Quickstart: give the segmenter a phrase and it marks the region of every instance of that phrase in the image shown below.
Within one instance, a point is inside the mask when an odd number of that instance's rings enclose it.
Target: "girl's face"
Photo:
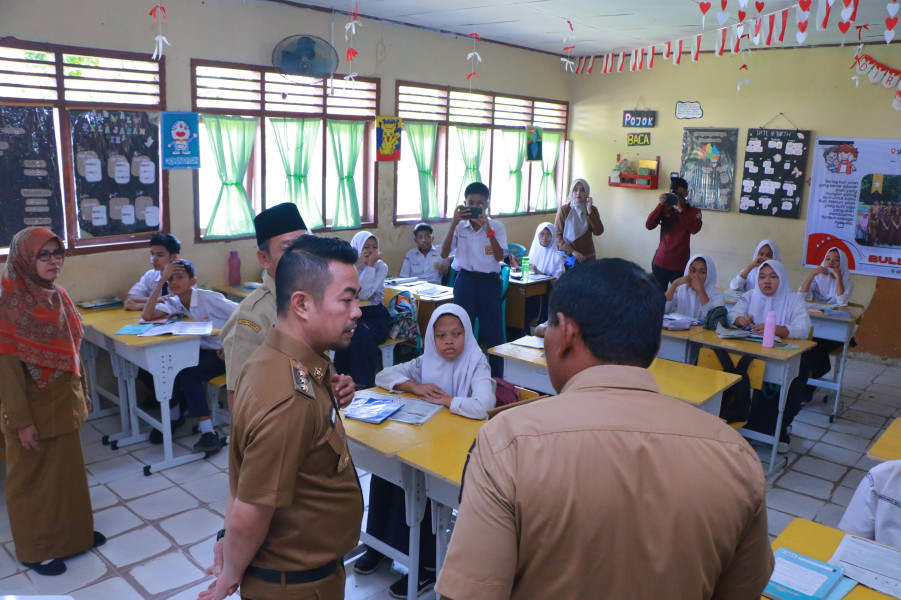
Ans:
[[[378,242],[377,238],[373,237],[369,237],[363,246],[362,255],[368,258],[372,253],[374,251],[378,250]]]
[[[540,244],[544,247],[548,247],[552,241],[552,237],[549,229],[545,228],[539,233],[538,239]]]
[[[65,256],[58,240],[52,238],[42,246],[35,258],[37,276],[43,280],[52,283],[58,278],[64,261]]]
[[[698,258],[692,262],[689,267],[689,274],[698,280],[699,280],[702,285],[706,283],[707,275],[707,271],[706,262],[702,259]]]
[[[440,356],[446,360],[453,361],[461,355],[464,349],[465,343],[465,330],[463,324],[456,315],[446,314],[438,318],[434,325],[434,339],[437,350]]]
[[[840,266],[840,258],[839,254],[837,250],[830,250],[827,254],[824,261],[823,266],[830,269],[838,269]]]
[[[773,259],[773,252],[771,247],[767,243],[759,249],[757,256],[759,263],[769,260]]]
[[[578,202],[584,201],[587,197],[587,192],[583,184],[580,182],[575,184],[572,191],[572,195],[574,199]]]
[[[758,287],[763,294],[767,296],[772,296],[778,291],[780,278],[773,268],[766,264],[764,267],[760,269],[758,276]]]

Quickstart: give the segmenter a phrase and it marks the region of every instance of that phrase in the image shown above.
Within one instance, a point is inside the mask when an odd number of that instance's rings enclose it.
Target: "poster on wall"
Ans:
[[[53,109],[49,107],[0,106],[0,191],[0,247],[8,247],[14,234],[27,226],[39,226],[49,228],[65,240],[65,231],[62,206],[59,170],[57,159]]]
[[[78,223],[82,236],[111,236],[159,230],[160,205],[159,158],[159,113],[113,110],[70,111],[73,146],[75,161],[74,170],[75,188],[78,210]]]
[[[739,206],[739,212],[746,214],[799,219],[804,182],[806,177],[807,159],[810,136],[810,131],[763,129],[749,129],[745,151],[744,166]]]
[[[162,169],[200,169],[200,150],[198,138],[199,124],[199,114],[188,112],[162,112],[160,130],[162,138]]]
[[[692,205],[702,209],[725,211],[730,209],[733,186],[734,170],[737,152],[738,129],[699,129],[685,128],[683,132],[681,167],[681,176],[687,181],[689,190],[689,200]]]
[[[376,119],[376,142],[377,146],[376,161],[399,161],[401,157],[401,137],[403,126],[402,119],[398,117],[378,116]]]
[[[526,161],[541,161],[543,153],[543,139],[542,130],[539,128],[529,128],[527,134],[526,157]]]
[[[813,164],[807,221],[804,258],[807,266],[819,266],[829,248],[838,247],[847,255],[850,270],[857,273],[884,277],[901,278],[901,140],[871,139],[818,139],[813,150]]]

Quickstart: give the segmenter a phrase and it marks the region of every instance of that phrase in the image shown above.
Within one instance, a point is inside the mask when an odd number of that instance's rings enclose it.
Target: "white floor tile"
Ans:
[[[109,445],[104,445],[99,440],[88,444],[83,443],[82,448],[85,464],[90,464],[116,457],[118,452],[111,449]]]
[[[128,505],[133,511],[143,518],[149,520],[155,520],[194,508],[198,506],[198,501],[190,495],[176,486],[162,491],[130,501]]]
[[[822,478],[831,481],[839,481],[848,471],[848,467],[813,457],[807,456],[803,456],[790,466],[792,470]]]
[[[97,549],[108,561],[118,568],[144,561],[165,551],[172,547],[172,542],[155,528],[151,526],[145,526],[137,530],[109,539],[105,545]]]
[[[834,482],[804,474],[796,471],[790,471],[778,479],[776,485],[780,487],[825,500],[830,497],[835,486]]]
[[[771,535],[778,536],[789,523],[797,517],[769,508],[767,510],[767,517],[768,533]]]
[[[853,496],[855,490],[851,488],[841,486],[835,489],[830,499],[830,502],[845,507],[847,507]]]
[[[65,594],[95,582],[108,575],[109,567],[94,551],[89,551],[76,557],[66,560],[67,571],[61,575],[49,577],[40,575],[31,570],[25,571],[32,583],[36,592],[42,594]]]
[[[3,516],[0,516],[0,543],[4,543],[12,540],[12,536],[10,527],[8,514],[4,514]]]
[[[883,416],[877,415],[867,412],[856,410],[853,407],[846,410],[842,414],[841,419],[861,423],[878,427],[884,427],[887,421],[887,418]]]
[[[177,589],[205,578],[206,574],[197,567],[183,554],[179,552],[172,552],[154,559],[130,570],[130,574],[144,590],[151,594],[158,594]]]
[[[227,504],[227,499],[224,499],[210,503],[209,503],[208,507],[218,513],[224,517],[225,515]]]
[[[229,494],[229,481],[228,474],[220,471],[214,474],[198,479],[194,479],[187,481],[180,486],[204,503],[210,503],[220,501],[227,498]]]
[[[871,440],[880,432],[881,428],[877,426],[869,425],[844,419],[839,419],[830,427],[830,432],[835,432],[847,434],[870,440]]]
[[[818,442],[809,450],[809,455],[827,460],[848,466],[854,465],[864,455],[861,453],[822,442]]]
[[[788,490],[777,488],[773,488],[767,494],[766,502],[768,507],[796,516],[808,519],[812,519],[816,514],[825,504],[825,502],[797,493]]]
[[[149,445],[151,446],[139,449],[132,452],[132,456],[146,465],[152,465],[161,462],[165,460],[164,449],[162,445]],[[173,444],[173,456],[177,458],[188,455],[193,454],[191,450],[177,444]],[[167,469],[161,472],[165,472],[171,469]]]
[[[126,500],[130,500],[166,489],[172,487],[174,484],[161,473],[154,473],[146,477],[142,472],[109,483],[108,487],[119,496]]]
[[[854,489],[856,489],[858,485],[866,474],[866,471],[859,469],[853,469],[841,480],[840,485],[844,487],[848,487]]]
[[[834,504],[826,504],[817,514],[814,520],[819,523],[835,528],[841,519],[845,511],[844,507]]]
[[[804,422],[795,421],[792,423],[791,438],[796,436],[814,441],[821,439],[827,430]]]
[[[0,545],[0,580],[16,573],[21,569],[25,568],[17,561]],[[0,590],[3,589],[2,581],[0,581]]]
[[[107,483],[133,475],[142,473],[144,465],[129,454],[122,454],[123,449],[113,452],[114,457],[104,461],[97,462],[87,466],[88,472],[93,475],[96,481],[100,483]]]
[[[116,414],[117,415],[110,415],[99,419],[91,420],[88,425],[98,430],[102,434],[115,434],[121,432],[121,422],[120,415]]]
[[[198,508],[161,521],[158,526],[166,533],[173,538],[178,546],[182,546],[193,543],[217,533],[224,526],[222,517],[218,514],[204,508]]]
[[[207,462],[223,470],[227,470],[229,465],[229,455],[228,448],[227,446],[220,451],[206,459]]]
[[[74,600],[143,600],[143,596],[121,577],[113,577],[87,587],[75,591],[70,594]]]
[[[89,488],[92,507],[95,511],[117,504],[120,500],[111,490],[104,485],[99,484]]]
[[[13,595],[35,595],[37,591],[29,578],[22,572],[17,574],[0,580],[0,589],[4,594]]]
[[[800,422],[805,423],[822,428],[827,428],[830,426],[829,419],[829,415],[821,412],[810,410],[802,410],[796,417],[793,423],[793,427]]]
[[[897,406],[889,405],[864,399],[859,399],[851,406],[856,410],[867,412],[881,416],[886,417],[893,415],[897,408]]]
[[[215,536],[211,536],[203,541],[188,548],[188,553],[195,562],[205,568],[213,563],[213,549],[216,542]]]
[[[127,508],[123,506],[116,506],[111,508],[94,512],[94,529],[102,533],[109,538],[142,525],[144,522],[137,516]]]
[[[166,600],[195,600],[200,593],[208,588],[210,584],[214,580],[212,576],[208,576],[201,583],[191,586],[184,590],[166,598]],[[229,598],[236,598],[239,596],[235,595]]]
[[[861,452],[865,452],[870,444],[869,439],[834,431],[829,431],[822,437],[822,441],[830,444],[851,450]]]
[[[865,392],[868,394],[881,395],[889,399],[895,399],[896,401],[900,393],[901,395],[901,382],[892,380],[895,385],[888,385],[878,382],[879,377],[871,385],[866,388]]]
[[[212,464],[207,460],[200,460],[166,470],[164,472],[165,476],[177,484],[183,484],[189,481],[196,480],[221,472],[219,468]],[[221,454],[227,450],[223,450],[216,454]]]

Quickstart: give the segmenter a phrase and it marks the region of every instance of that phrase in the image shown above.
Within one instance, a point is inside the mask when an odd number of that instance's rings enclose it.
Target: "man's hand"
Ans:
[[[19,440],[25,450],[38,450],[38,436],[36,426],[32,425],[27,427],[19,429],[18,432]]]
[[[668,194],[664,193],[665,194],[660,194],[659,199],[659,203],[661,206],[666,205],[666,201],[667,197]]]
[[[227,564],[223,564],[217,577],[210,585],[208,589],[201,592],[198,596],[197,600],[222,600],[236,592],[240,584],[243,574],[237,574]],[[207,569],[208,574],[216,565]]]
[[[174,274],[179,273],[185,273],[183,264],[175,262],[169,262],[164,268],[161,274],[161,280],[166,283]]]
[[[488,215],[483,211],[475,220],[481,228],[489,230]]]
[[[452,233],[457,224],[464,219],[469,218],[470,212],[470,208],[465,206],[461,205],[456,207],[455,212],[454,210],[452,225],[450,229]]]
[[[349,375],[333,374],[330,379],[335,397],[336,401],[340,408],[345,408],[354,400],[355,386],[354,380]]]
[[[573,249],[572,256],[575,257],[578,263],[583,263],[585,260],[585,255]]]

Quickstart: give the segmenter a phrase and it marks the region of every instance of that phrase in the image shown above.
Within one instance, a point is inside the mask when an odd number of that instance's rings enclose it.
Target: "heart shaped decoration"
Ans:
[[[841,20],[844,21],[850,21],[850,18],[854,11],[853,12],[853,7],[845,7],[841,12]]]
[[[762,19],[759,17],[755,19],[754,29],[755,35],[755,36],[759,36],[762,28]]]
[[[711,2],[699,2],[699,7],[702,13],[702,15],[706,15],[707,13],[710,9],[712,5]]]
[[[811,4],[811,0],[800,0],[799,3],[800,8],[804,11],[809,11]],[[846,4],[851,1],[850,0],[846,0]]]
[[[720,26],[724,25],[727,20],[728,20],[730,16],[729,13],[725,12],[720,12],[718,13],[717,14],[717,19],[720,25]]]
[[[808,28],[808,21],[803,21],[798,23],[798,28],[800,32],[805,33],[806,33],[806,29]]]
[[[736,38],[740,38],[743,34],[744,29],[744,25],[740,23],[741,24],[739,24],[735,26]]]
[[[899,4],[895,2],[886,5],[887,13],[892,17],[896,16],[899,11]]]
[[[852,2],[852,0],[843,0],[843,3],[845,7],[850,7]]]
[[[886,28],[889,30],[893,30],[894,28],[897,24],[900,18],[896,17],[891,17],[893,18],[886,18],[885,22],[886,24]]]
[[[890,44],[895,34],[896,33],[892,30],[887,30],[884,32],[884,36],[887,44]]]
[[[760,1],[756,1],[755,3],[755,7],[758,13],[760,13],[764,10],[765,4],[765,2]]]
[[[799,8],[796,8],[796,17],[799,22],[808,20],[809,16],[809,11],[802,11],[799,6]]]
[[[744,11],[740,10],[739,12],[738,10],[738,18],[739,22],[743,22],[748,14]]]
[[[728,0],[721,0],[721,7],[723,11],[725,11],[727,6]]]
[[[851,24],[850,22],[839,22],[838,25],[839,30],[841,31],[843,35],[847,33],[850,28]]]
[[[796,39],[798,44],[803,44],[806,38],[807,34],[804,32],[800,31],[796,33]]]
[[[835,0],[827,0],[827,3],[830,8],[833,4],[834,4]]]

